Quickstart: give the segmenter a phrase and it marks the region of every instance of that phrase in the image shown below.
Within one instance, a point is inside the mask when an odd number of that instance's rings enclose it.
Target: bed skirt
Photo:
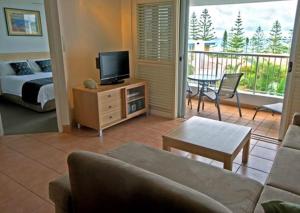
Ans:
[[[45,104],[43,108],[42,108],[40,104],[34,104],[28,103],[23,101],[21,97],[15,95],[7,94],[2,94],[1,96],[6,99],[12,102],[22,106],[26,108],[28,108],[37,112],[47,112],[52,111],[56,109],[55,100],[55,99],[49,101]]]

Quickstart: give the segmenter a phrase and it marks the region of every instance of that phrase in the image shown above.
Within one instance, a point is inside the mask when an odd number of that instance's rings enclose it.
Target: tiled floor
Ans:
[[[85,150],[99,153],[103,153],[129,141],[133,141],[149,145],[157,148],[161,148],[162,142],[162,135],[179,125],[184,120],[168,120],[163,118],[152,116],[147,117],[142,116],[111,128],[104,131],[104,135],[101,139],[97,136],[97,132],[89,129],[74,130],[73,134],[45,133],[32,135],[6,136],[0,138],[0,213],[11,212],[54,212],[54,207],[48,196],[48,185],[49,181],[67,172],[66,159],[69,153],[75,150]],[[272,165],[274,157],[278,148],[278,144],[271,144],[255,140],[251,140],[251,152],[248,165],[241,165],[241,154],[235,160],[233,172],[241,174],[257,180],[263,183],[266,179]],[[222,163],[187,153],[174,150],[175,153],[186,157],[205,162],[218,167],[223,167]],[[250,114],[250,111],[243,111],[245,115]],[[201,112],[202,116],[207,114]],[[228,116],[228,120],[233,119]],[[258,118],[262,119],[261,114]]]
[[[222,105],[220,107],[222,119],[224,121],[248,126],[252,128],[252,133],[269,137],[277,139],[279,131],[281,115],[277,114],[272,115],[272,113],[268,112],[264,112],[262,111],[257,113],[255,120],[252,120],[255,111],[254,109],[242,108],[242,118],[239,117],[238,110],[236,106]],[[198,114],[197,109],[197,104],[198,104],[197,100],[192,100],[192,109],[189,107],[187,107],[187,117],[195,115],[199,116],[213,119],[218,120],[218,116],[217,109],[213,103],[205,101],[205,108],[203,111],[202,108]]]

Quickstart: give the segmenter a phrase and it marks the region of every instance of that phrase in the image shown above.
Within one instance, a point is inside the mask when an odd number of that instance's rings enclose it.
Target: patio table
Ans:
[[[216,83],[216,82],[221,80],[221,77],[217,75],[213,75],[199,74],[195,74],[193,75],[189,75],[188,78],[190,80],[199,82],[198,83],[198,90],[196,95],[199,95],[199,99],[201,98],[204,92],[207,88],[210,83]],[[200,107],[199,100],[198,101],[198,106],[197,111],[199,112]]]

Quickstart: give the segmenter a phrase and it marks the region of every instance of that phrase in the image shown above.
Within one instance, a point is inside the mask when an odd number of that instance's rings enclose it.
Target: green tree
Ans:
[[[287,39],[286,40],[287,45],[288,49],[288,54],[290,52],[292,43],[293,35],[293,29],[290,29],[288,35]]]
[[[232,27],[230,35],[229,43],[230,51],[235,52],[243,52],[243,49],[245,45],[244,30],[244,29],[242,26],[242,21],[241,16],[239,11],[234,27]]]
[[[248,51],[248,49],[250,41],[248,37],[246,37],[245,42],[246,47],[245,50],[246,54]]]
[[[195,12],[193,12],[190,20],[189,33],[190,39],[196,40],[200,39],[200,27],[198,19]]]
[[[281,25],[277,19],[273,24],[273,25],[270,32],[270,37],[268,38],[268,42],[269,46],[268,47],[270,51],[274,54],[278,54],[282,53],[286,51],[286,47],[283,44],[283,40],[281,28]]]
[[[215,38],[215,34],[212,22],[211,17],[209,14],[207,9],[204,9],[201,14],[199,22],[200,30],[200,39],[206,41],[211,40]]]
[[[252,52],[259,53],[263,52],[264,50],[265,44],[265,40],[264,33],[261,27],[259,26],[258,26],[255,33],[251,39],[251,46]]]
[[[221,43],[223,50],[223,52],[226,52],[227,51],[228,43],[228,35],[227,30],[225,30],[223,35],[222,44]]]

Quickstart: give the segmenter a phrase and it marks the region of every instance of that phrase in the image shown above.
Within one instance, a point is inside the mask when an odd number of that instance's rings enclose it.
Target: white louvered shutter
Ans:
[[[137,25],[138,33],[137,37],[138,45],[138,59],[141,60],[166,61],[172,60],[173,51],[172,50],[172,36],[173,32],[172,30],[173,26],[172,23],[173,19],[172,6],[172,2],[163,2],[165,3],[143,4],[137,4],[138,26]]]
[[[135,19],[136,33],[135,50],[136,54],[136,78],[147,80],[149,84],[149,90],[150,99],[149,101],[151,112],[159,114],[168,117],[174,117],[175,113],[175,91],[176,69],[175,65],[176,51],[176,1],[161,1],[157,2],[145,1],[136,0],[136,21]]]

